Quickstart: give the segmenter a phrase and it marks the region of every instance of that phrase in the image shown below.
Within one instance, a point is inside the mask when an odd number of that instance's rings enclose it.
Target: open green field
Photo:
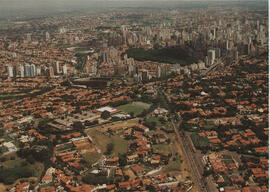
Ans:
[[[101,156],[98,152],[94,151],[95,152],[87,153],[82,155],[84,160],[90,165],[91,165],[98,161]]]
[[[166,123],[162,123],[159,119],[159,117],[151,116],[150,118],[146,119],[146,123],[148,123],[155,122],[157,127],[162,127],[160,126],[166,125]]]
[[[190,135],[190,137],[193,143],[196,148],[200,148],[208,146],[209,142],[208,138],[204,137],[200,137],[200,136],[194,133]]]
[[[165,153],[166,154],[171,153],[171,150],[170,145],[166,144],[156,144],[158,145],[154,145],[152,146],[155,153],[156,152]]]
[[[0,165],[1,165],[6,168],[11,168],[20,167],[23,162],[25,162],[25,160],[21,159],[16,159],[14,160],[9,160],[2,163],[0,163]]]
[[[173,171],[180,171],[180,161],[178,156],[177,155],[175,161],[171,160],[170,162],[169,160],[169,163],[167,167],[165,167],[163,171],[165,172],[163,173],[167,173]]]
[[[113,143],[114,145],[113,151],[112,154],[117,157],[118,153],[121,154],[126,153],[128,149],[128,141],[127,141],[119,136],[115,135],[110,137],[97,130],[93,129],[91,129],[88,133],[95,141],[97,145],[102,151],[103,152],[105,152],[109,143]]]
[[[144,109],[148,109],[151,105],[144,103],[138,102],[135,102],[131,103],[119,106],[118,108],[117,106],[118,109],[123,111],[127,113],[129,113],[133,112],[135,116],[136,116],[143,112]]]

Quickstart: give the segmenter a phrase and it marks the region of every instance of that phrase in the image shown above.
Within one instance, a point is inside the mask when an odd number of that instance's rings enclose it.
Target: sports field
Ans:
[[[128,104],[127,104],[119,106],[118,108],[117,106],[118,109],[127,113],[129,113],[133,112],[135,116],[136,116],[143,112],[143,110],[150,108],[151,105],[146,103],[140,102],[133,102]]]

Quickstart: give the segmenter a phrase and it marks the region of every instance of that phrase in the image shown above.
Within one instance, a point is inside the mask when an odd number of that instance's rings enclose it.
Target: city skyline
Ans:
[[[162,191],[181,192],[267,192],[269,188],[269,25],[267,2],[263,1],[126,1],[89,1],[85,0],[75,1],[66,0],[58,1],[15,1],[0,1],[0,192],[102,192],[131,191],[154,192]]]

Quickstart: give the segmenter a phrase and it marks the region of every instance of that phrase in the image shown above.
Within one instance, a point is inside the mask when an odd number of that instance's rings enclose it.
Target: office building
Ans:
[[[209,61],[209,65],[210,65],[214,64],[215,56],[215,50],[208,50],[207,56],[208,56]]]
[[[24,70],[24,76],[26,77],[30,77],[31,75],[31,65],[27,63],[26,65],[25,63]]]
[[[67,68],[66,64],[65,65],[64,64],[62,68],[63,74],[63,75],[67,75]]]
[[[8,65],[7,67],[8,77],[12,78],[13,76],[14,78],[14,70],[13,66]]]

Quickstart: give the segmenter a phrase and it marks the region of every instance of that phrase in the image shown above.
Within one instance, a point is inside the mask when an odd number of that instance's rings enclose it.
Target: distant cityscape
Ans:
[[[269,31],[268,8],[257,2],[258,6],[246,6],[240,3],[229,2],[223,6],[195,2],[183,8],[171,7],[158,8],[154,6],[138,7],[114,7],[70,12],[63,14],[29,18],[17,17],[0,22],[0,191],[26,192],[35,191],[45,192],[52,191],[84,192],[105,191],[122,191],[245,192],[266,192],[269,188],[269,146],[268,61]]]

